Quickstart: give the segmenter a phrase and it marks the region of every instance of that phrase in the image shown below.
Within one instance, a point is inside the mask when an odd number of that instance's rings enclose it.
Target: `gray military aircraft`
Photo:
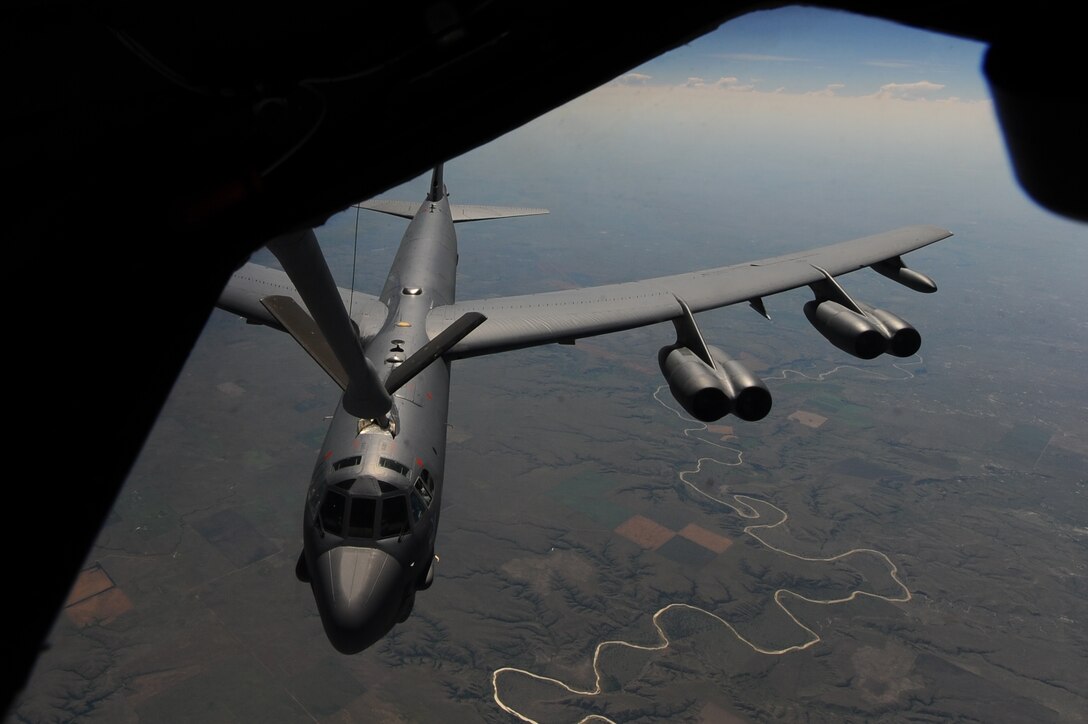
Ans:
[[[659,351],[659,365],[676,401],[697,420],[714,421],[731,412],[743,420],[759,420],[771,410],[771,395],[758,377],[702,338],[692,313],[746,301],[766,317],[762,297],[807,285],[815,296],[803,309],[813,326],[839,349],[867,360],[884,353],[907,358],[919,350],[920,336],[912,326],[895,315],[851,299],[834,277],[866,267],[920,292],[937,291],[932,279],[904,265],[901,255],[952,235],[935,226],[913,226],[807,251],[743,264],[620,284],[465,302],[454,301],[458,252],[454,223],[542,213],[546,210],[450,204],[439,165],[422,204],[382,200],[365,201],[360,207],[411,219],[379,297],[355,294],[348,313],[350,290],[336,288],[312,229],[279,237],[268,244],[285,271],[247,263],[233,275],[217,303],[221,308],[289,333],[344,390],[314,468],[303,512],[303,549],[296,568],[298,579],[310,583],[327,636],[336,649],[350,655],[371,646],[411,613],[417,591],[431,587],[435,573],[435,544],[442,497],[451,361],[547,343],[573,343],[576,339],[668,321],[675,326],[676,340]]]

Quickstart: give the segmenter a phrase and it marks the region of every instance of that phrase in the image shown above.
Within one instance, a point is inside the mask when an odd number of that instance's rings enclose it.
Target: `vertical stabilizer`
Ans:
[[[428,201],[436,202],[445,197],[445,189],[443,181],[443,164],[437,164],[433,171],[430,189],[428,196]]]

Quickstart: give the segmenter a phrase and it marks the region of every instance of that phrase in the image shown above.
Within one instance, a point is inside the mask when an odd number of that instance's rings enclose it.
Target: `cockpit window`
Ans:
[[[335,471],[345,467],[349,467],[357,465],[361,462],[361,456],[357,455],[339,460],[333,464],[333,470]]]
[[[399,490],[397,494],[380,497],[370,493],[357,490],[355,495],[345,495],[338,487],[332,486],[327,488],[317,511],[322,529],[327,533],[345,538],[372,539],[397,536],[409,531],[412,522],[421,519],[427,507],[418,492],[412,491],[410,504],[409,496]],[[357,485],[357,489],[367,490],[367,485]],[[354,482],[372,480],[363,477]]]
[[[427,509],[427,505],[418,493],[411,495],[409,498],[413,521],[418,522],[423,516]]]
[[[393,470],[407,477],[410,475],[410,468],[406,465],[400,462],[382,456],[379,460],[379,464],[383,467]]]
[[[335,535],[341,535],[346,505],[346,499],[344,495],[333,490],[328,490],[325,496],[320,509],[321,523],[324,530]]]
[[[347,533],[349,537],[373,538],[376,508],[376,499],[367,497],[354,497],[351,501],[351,505]]]
[[[400,495],[386,498],[382,500],[380,531],[380,537],[388,537],[398,535],[407,531],[408,527],[408,501],[406,496]]]
[[[431,505],[432,497],[431,490],[426,486],[422,477],[421,477],[416,480],[415,489],[418,494],[427,506]]]

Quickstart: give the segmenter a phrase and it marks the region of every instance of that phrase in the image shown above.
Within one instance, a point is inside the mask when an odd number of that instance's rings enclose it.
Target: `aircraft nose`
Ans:
[[[402,567],[393,556],[378,549],[347,546],[339,546],[324,553],[318,558],[316,575],[312,575],[312,583],[325,630],[334,647],[342,653],[350,654],[357,653],[371,645],[385,635],[394,625],[403,596],[400,583],[402,579]]]

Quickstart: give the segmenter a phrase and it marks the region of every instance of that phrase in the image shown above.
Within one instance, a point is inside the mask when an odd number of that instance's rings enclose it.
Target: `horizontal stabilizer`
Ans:
[[[549,214],[549,210],[540,208],[508,207],[496,206],[474,205],[451,204],[451,216],[454,223],[503,218]]]
[[[450,204],[451,220],[455,223],[504,218],[547,214],[549,210],[540,208],[512,207],[481,205]],[[356,205],[360,208],[405,218],[412,219],[423,205],[419,202],[379,199],[372,199]]]
[[[290,297],[277,295],[262,298],[261,303],[276,320],[324,370],[342,389],[346,389],[349,378],[344,368],[340,363],[326,339],[314,321],[296,301]]]
[[[365,209],[409,219],[412,219],[420,208],[421,202],[404,201],[380,199],[372,199],[355,205],[359,208]]]

